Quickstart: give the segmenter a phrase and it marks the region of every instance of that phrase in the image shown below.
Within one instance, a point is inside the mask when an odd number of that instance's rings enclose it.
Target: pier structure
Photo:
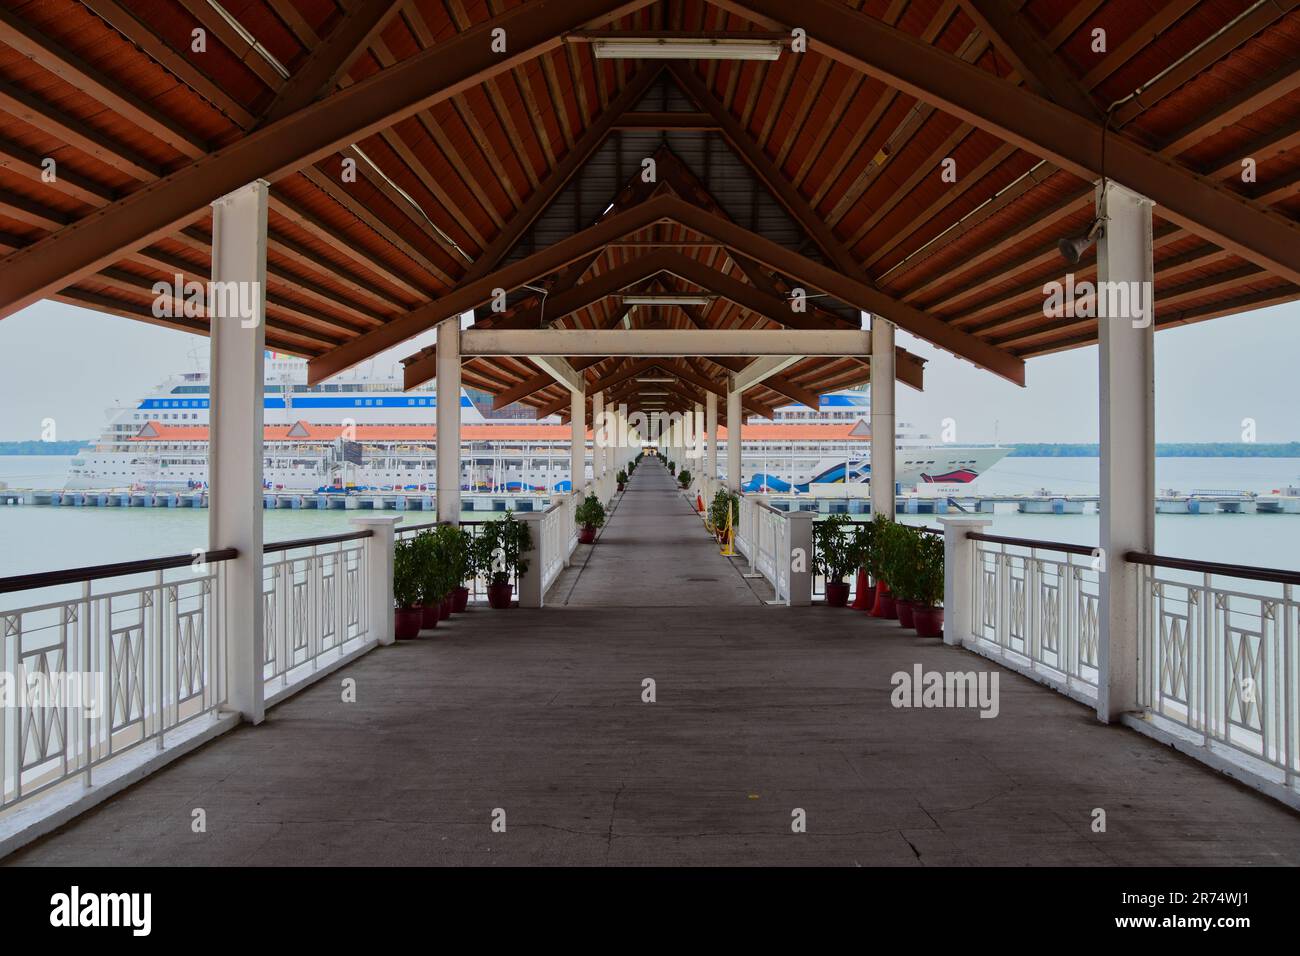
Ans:
[[[0,164],[0,319],[47,298],[211,336],[209,540],[189,554],[0,578],[0,648],[10,669],[107,671],[105,708],[86,721],[31,700],[1,716],[0,853],[68,824],[21,858],[92,861],[127,844],[141,861],[207,852],[244,862],[466,860],[487,849],[486,813],[507,795],[526,836],[500,858],[538,862],[761,862],[788,858],[790,809],[812,801],[832,840],[801,845],[806,862],[1297,862],[1300,758],[1300,573],[1162,555],[1154,535],[1154,331],[1300,298],[1300,245],[1290,103],[1300,51],[1295,10],[1267,3],[1232,21],[1218,4],[1104,5],[1109,30],[1132,38],[1096,64],[1079,60],[1097,5],[904,4],[873,13],[833,0],[573,0],[451,9],[393,2],[299,5],[255,0],[235,14],[184,2],[136,18],[129,4],[52,0],[0,16],[9,163]],[[734,556],[718,554],[693,506],[739,484],[744,420],[849,385],[873,385],[872,474],[893,468],[896,385],[924,388],[926,364],[895,341],[900,329],[1018,386],[1035,355],[1098,345],[1101,538],[1096,548],[995,535],[981,515],[942,515],[945,623],[941,642],[821,600],[811,512],[740,494]],[[307,357],[313,385],[436,328],[436,343],[404,359],[407,388],[437,379],[437,521],[463,525],[458,475],[461,382],[569,422],[572,490],[531,515],[512,610],[473,610],[419,641],[394,646],[393,547],[415,524],[399,514],[356,514],[350,533],[285,542],[263,540],[263,363],[267,348]],[[998,675],[1007,692],[985,710],[909,708],[890,699],[894,674],[930,670]],[[216,796],[237,837],[203,852],[179,822],[195,788]],[[648,443],[691,473],[684,483],[650,458],[620,494],[612,477]],[[594,494],[613,515],[593,546],[577,544],[577,505]],[[1043,285],[1078,278],[1103,289],[1055,308]],[[197,63],[172,44],[206,30],[218,54]],[[364,682],[366,702],[346,711],[330,676]],[[1089,814],[1109,806],[1115,841],[1090,840]],[[432,812],[393,827],[374,808],[395,805]],[[174,279],[211,285],[194,315]],[[877,481],[872,507],[896,508],[893,482]],[[588,479],[581,450],[589,422],[599,447]],[[1263,178],[1241,180],[1244,156]],[[49,151],[60,174],[39,177]]]

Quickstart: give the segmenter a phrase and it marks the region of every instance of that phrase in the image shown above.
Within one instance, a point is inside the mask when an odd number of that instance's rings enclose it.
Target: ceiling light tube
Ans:
[[[593,52],[597,59],[641,58],[648,59],[699,59],[776,61],[780,55],[783,46],[779,41],[734,39],[662,39],[630,37],[626,39],[601,39],[593,42]]]
[[[662,295],[622,295],[622,301],[625,305],[646,306],[702,306],[711,304],[713,298],[707,295],[677,294],[666,294]]]

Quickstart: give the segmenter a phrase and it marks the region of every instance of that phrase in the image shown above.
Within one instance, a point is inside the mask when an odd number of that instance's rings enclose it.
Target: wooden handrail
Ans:
[[[1072,554],[1092,556],[1096,553],[1096,549],[1085,546],[1057,542],[992,535],[976,532],[968,532],[966,536],[968,539],[1036,549],[1051,550]]]
[[[1300,571],[1292,571],[1171,557],[1134,551],[1124,553],[1124,559],[1131,563],[1247,579],[1294,585],[1300,585]]]
[[[170,569],[191,565],[198,556],[191,554],[173,556],[36,573],[0,578],[0,594],[36,589]],[[237,558],[238,552],[234,547],[203,552],[201,559],[204,563],[217,563]]]

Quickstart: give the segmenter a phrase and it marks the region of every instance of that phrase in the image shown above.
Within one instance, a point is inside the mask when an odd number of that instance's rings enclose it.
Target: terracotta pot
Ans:
[[[855,585],[855,598],[851,606],[853,610],[869,611],[873,605],[874,599],[874,593],[870,587],[868,572],[864,567],[857,570]]]
[[[870,616],[887,619],[896,619],[897,614],[895,602],[886,582],[880,580],[877,584],[876,601],[875,606]]]
[[[828,581],[826,584],[826,594],[825,596],[826,604],[831,607],[844,607],[847,605],[850,587],[847,582],[841,581]]]
[[[590,545],[595,543],[596,531],[596,527],[584,526],[578,531],[578,542],[582,544],[586,544]]]
[[[913,610],[913,618],[918,635],[922,637],[943,637],[943,607],[926,607],[916,606]]]
[[[452,594],[453,604],[453,611],[456,613],[461,613],[465,611],[467,607],[470,595],[470,589],[464,586],[460,586],[453,590]]]
[[[900,625],[905,628],[911,628],[915,627],[913,617],[913,613],[915,606],[913,602],[909,601],[900,600],[895,602],[896,606],[897,614]]]
[[[416,638],[421,628],[423,608],[399,608],[394,610],[394,635],[397,640],[407,640]]]
[[[420,607],[421,615],[421,629],[434,629],[441,618],[439,605],[433,604]]]
[[[502,584],[489,584],[486,588],[489,606],[494,609],[510,609],[513,590],[513,585],[507,582]]]
[[[453,611],[453,597],[450,592],[440,603],[439,608],[439,619],[444,620],[449,619]]]

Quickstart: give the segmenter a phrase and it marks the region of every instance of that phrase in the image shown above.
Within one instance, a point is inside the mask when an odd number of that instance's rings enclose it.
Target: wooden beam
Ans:
[[[1138,144],[1124,134],[1104,135],[1103,126],[905,34],[831,0],[809,0],[801,4],[799,21],[817,50],[956,117],[1048,160],[1089,181],[1101,175],[1103,151],[1107,175],[1157,203],[1163,216],[1293,282],[1300,282],[1300,225]],[[782,0],[737,0],[739,5],[765,15],[782,15]]]
[[[489,77],[505,72],[537,55],[557,47],[565,30],[645,5],[649,0],[566,0],[562,3],[542,0],[517,7],[262,128],[121,199],[81,221],[5,258],[0,264],[0,319],[9,315],[182,226],[203,213],[209,203],[253,180],[280,178],[455,95]],[[492,52],[491,31],[505,28],[510,44],[507,54]]]
[[[279,90],[260,120],[259,125],[272,123],[308,105],[322,93],[328,93],[351,64],[370,44],[402,6],[401,0],[359,0],[342,18],[327,37],[311,51],[307,59]]]

